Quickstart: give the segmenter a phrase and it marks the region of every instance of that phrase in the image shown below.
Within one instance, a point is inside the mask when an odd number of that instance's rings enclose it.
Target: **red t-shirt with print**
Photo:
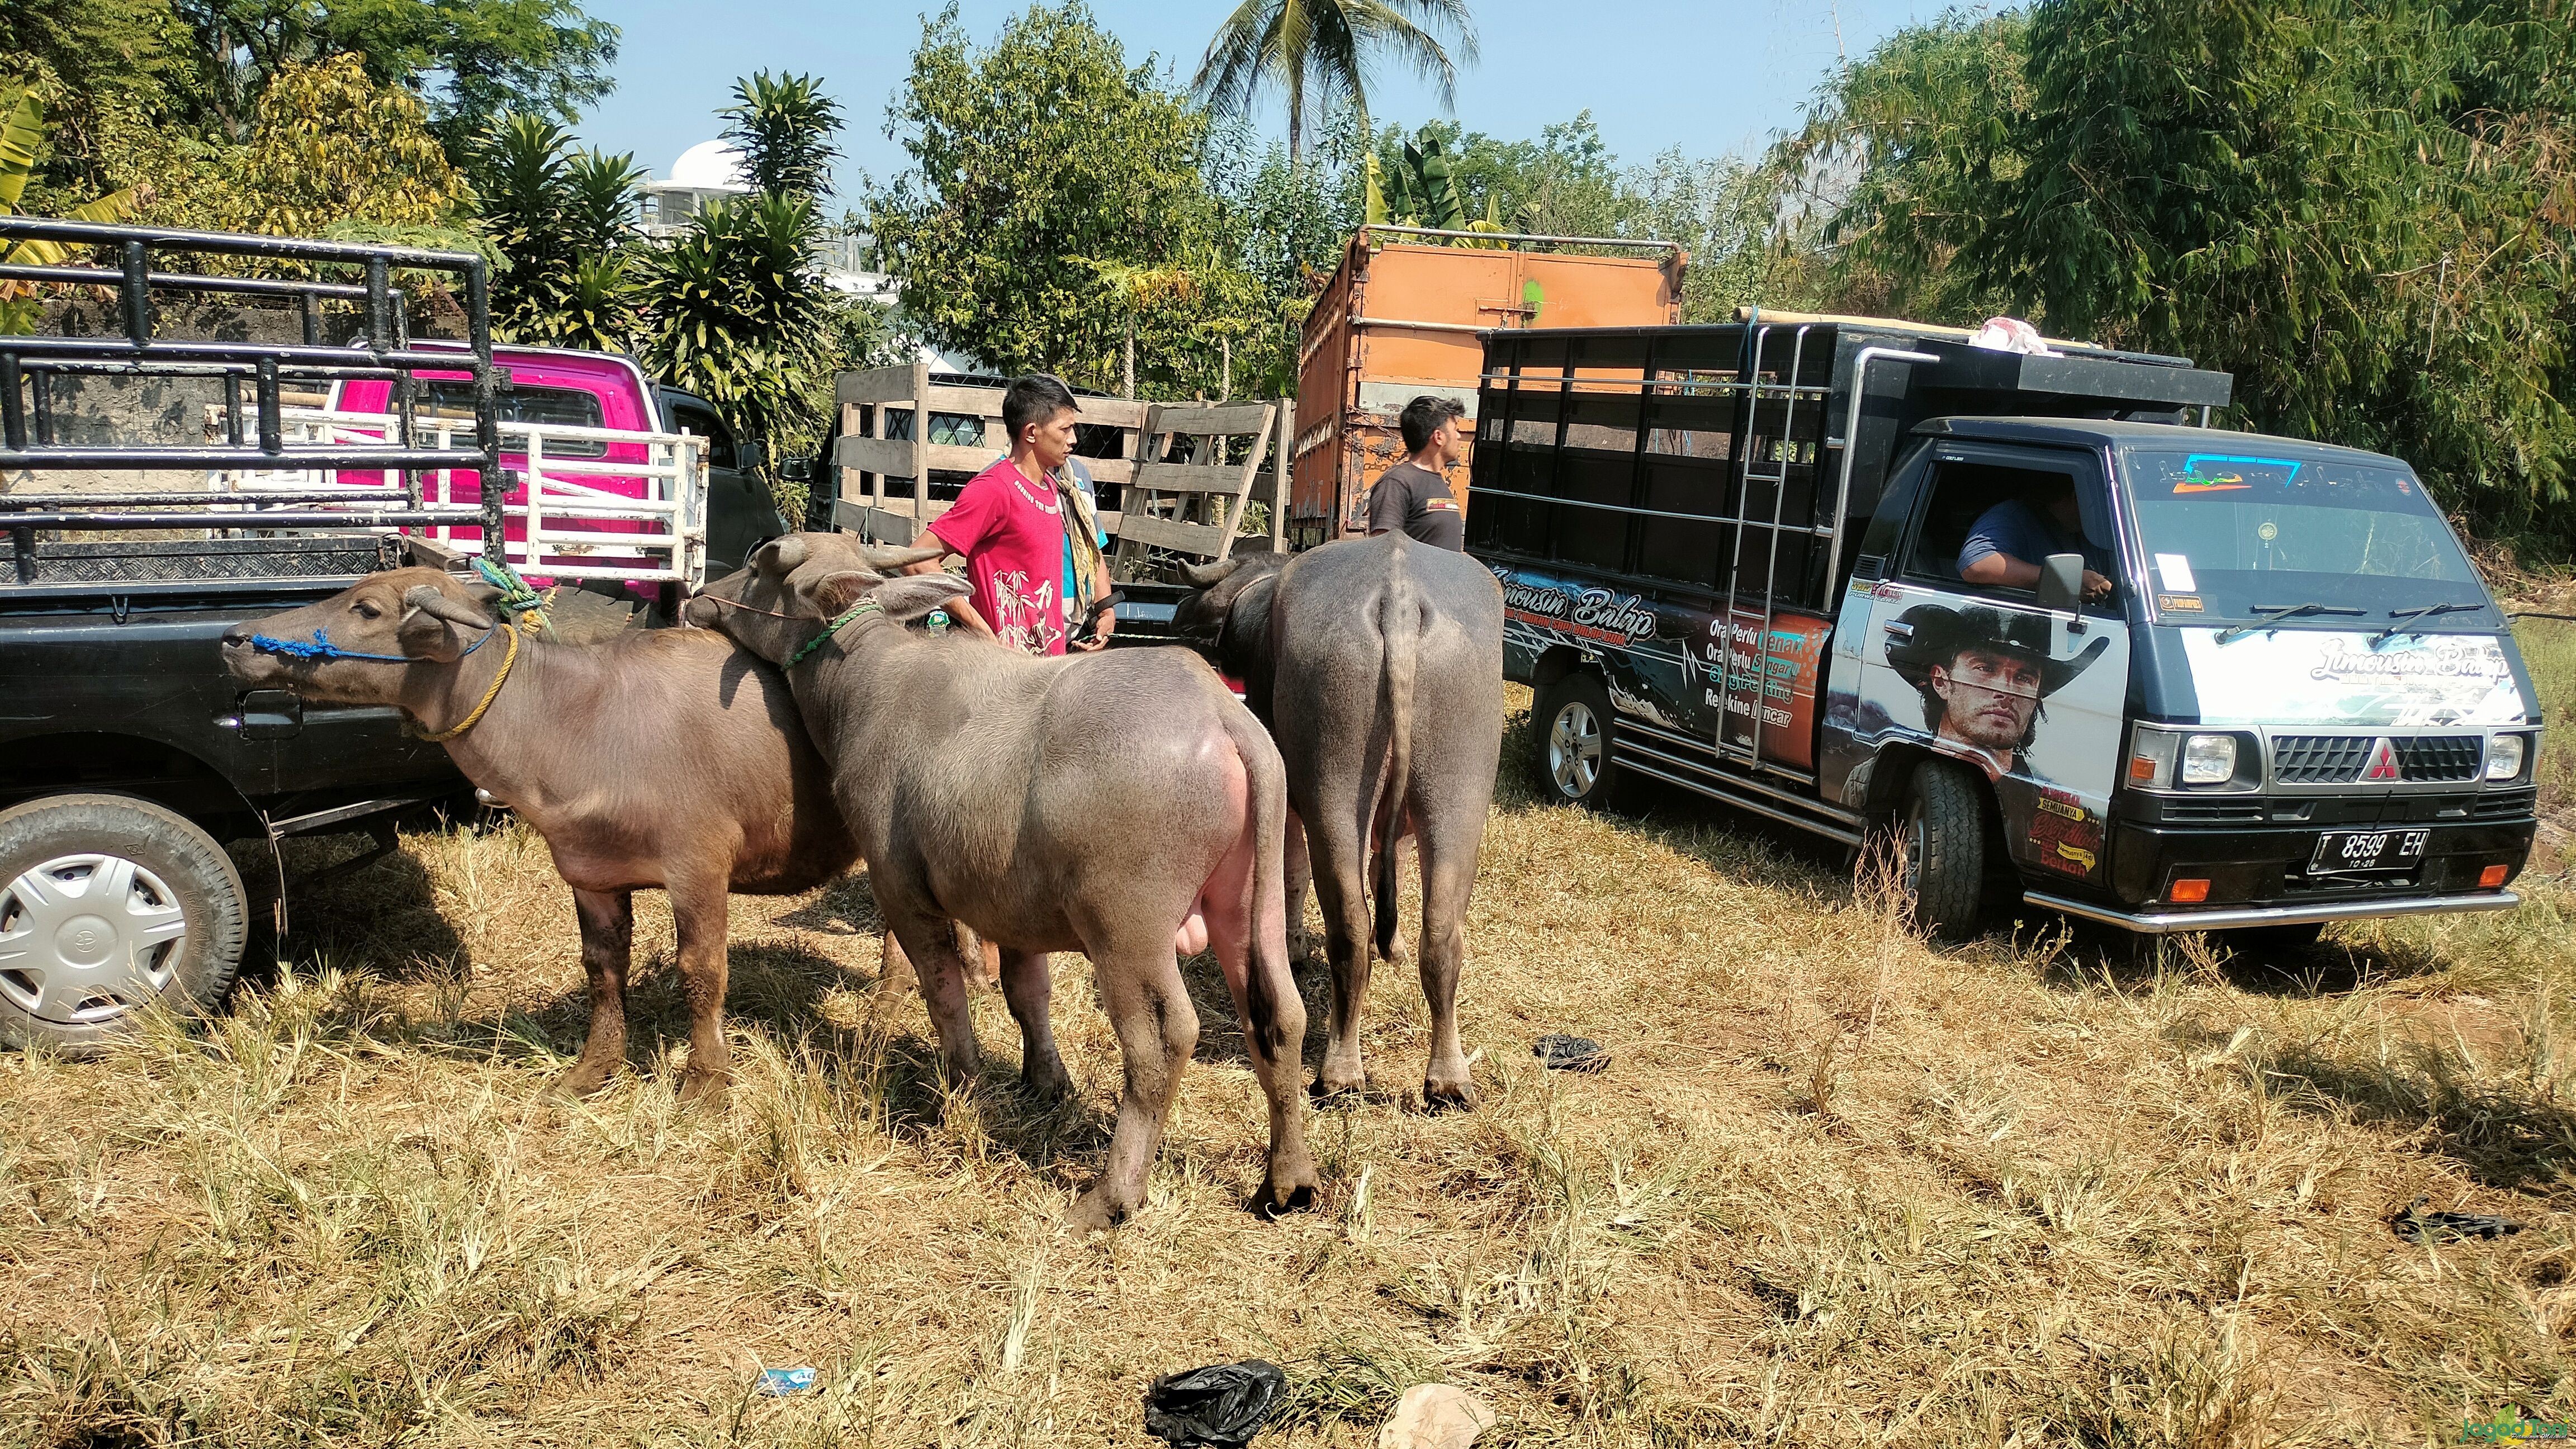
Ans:
[[[1059,501],[1053,484],[1030,480],[1005,456],[971,479],[951,508],[928,526],[930,533],[966,559],[972,603],[1004,643],[1034,654],[1062,655],[1066,644],[1060,597],[1065,538]]]

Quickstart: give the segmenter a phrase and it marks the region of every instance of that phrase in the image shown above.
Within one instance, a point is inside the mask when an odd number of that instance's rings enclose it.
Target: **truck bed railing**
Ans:
[[[209,475],[210,496],[257,510],[285,500],[361,503],[381,496],[392,487],[372,459],[420,454],[433,460],[419,478],[425,506],[473,508],[524,488],[523,501],[500,503],[506,559],[524,574],[562,580],[703,585],[706,571],[708,439],[684,433],[650,433],[572,425],[513,422],[499,424],[500,453],[521,460],[509,488],[482,489],[480,471],[466,464],[460,436],[471,420],[432,416],[412,419],[407,450],[391,441],[403,437],[401,418],[389,414],[288,407],[282,414],[293,454],[308,448],[359,448],[371,462],[339,470],[315,468],[217,471]],[[429,525],[428,536],[468,554],[480,554],[488,535],[479,516],[445,516]],[[643,495],[593,484],[590,479],[642,480]],[[601,456],[611,447],[642,449],[644,458],[624,461]],[[475,537],[458,537],[459,526],[472,529]]]

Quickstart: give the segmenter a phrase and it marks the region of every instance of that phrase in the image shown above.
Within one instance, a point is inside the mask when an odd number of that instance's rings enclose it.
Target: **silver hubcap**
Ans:
[[[1550,773],[1558,788],[1569,798],[1580,798],[1589,792],[1600,773],[1602,749],[1600,722],[1586,704],[1580,701],[1570,701],[1559,709],[1552,723],[1547,746],[1547,759]]]
[[[177,894],[149,870],[113,854],[74,854],[46,861],[0,886],[0,995],[39,1020],[62,1025],[90,1025],[110,1020],[160,997],[170,987],[188,927]]]
[[[1904,840],[1905,856],[1901,867],[1905,896],[1908,902],[1920,900],[1923,864],[1928,852],[1928,824],[1919,803],[1909,810]]]

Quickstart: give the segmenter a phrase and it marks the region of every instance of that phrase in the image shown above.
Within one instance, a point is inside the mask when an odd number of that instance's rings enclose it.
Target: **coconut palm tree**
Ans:
[[[1248,110],[1265,87],[1276,83],[1287,95],[1289,149],[1292,166],[1300,153],[1310,97],[1318,114],[1335,99],[1349,106],[1365,132],[1368,120],[1366,74],[1377,54],[1388,54],[1436,85],[1444,109],[1454,108],[1456,63],[1433,29],[1453,32],[1458,61],[1473,63],[1478,54],[1467,0],[1241,0],[1212,39],[1192,86],[1213,109],[1234,115]]]

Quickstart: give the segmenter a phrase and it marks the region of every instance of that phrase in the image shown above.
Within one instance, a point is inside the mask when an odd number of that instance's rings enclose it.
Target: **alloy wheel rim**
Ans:
[[[1550,774],[1558,789],[1569,798],[1579,799],[1590,792],[1600,773],[1602,748],[1600,722],[1585,702],[1569,701],[1558,711],[1549,731],[1547,758]]]
[[[30,1016],[55,1025],[90,1026],[113,1020],[160,998],[171,986],[189,927],[177,893],[156,874],[133,861],[107,853],[77,853],[46,860],[0,885],[0,996]]]

